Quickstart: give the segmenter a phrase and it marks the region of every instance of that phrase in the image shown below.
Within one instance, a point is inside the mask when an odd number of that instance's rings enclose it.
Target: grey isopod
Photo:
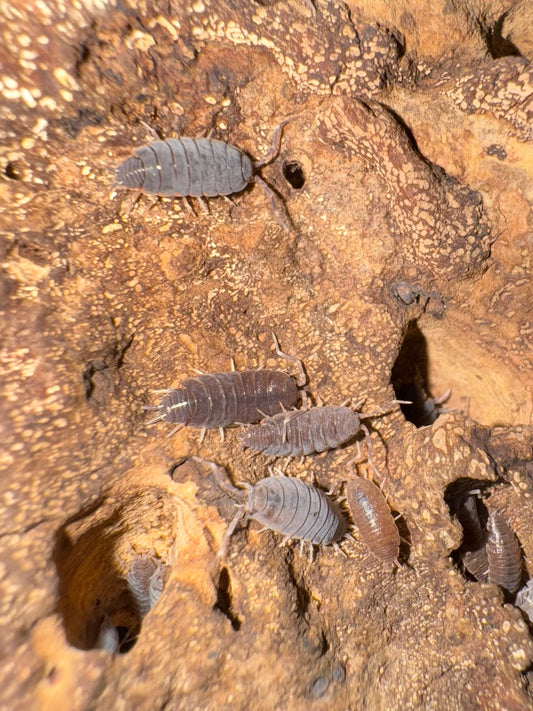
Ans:
[[[520,586],[523,571],[522,564],[522,555],[519,541],[510,526],[505,516],[501,511],[494,510],[489,513],[487,524],[488,537],[486,547],[488,562],[488,582],[496,584],[512,595]]]
[[[279,457],[290,456],[303,456],[336,448],[355,436],[361,429],[362,425],[358,413],[346,406],[326,406],[280,413],[264,419],[260,424],[250,428],[241,435],[241,445],[269,456]]]
[[[272,415],[284,409],[292,407],[300,398],[305,399],[305,393],[297,389],[305,384],[306,376],[300,360],[281,351],[276,336],[272,333],[277,354],[297,364],[299,373],[296,379],[281,371],[262,369],[200,375],[184,380],[180,388],[158,391],[164,395],[158,406],[145,406],[144,409],[157,411],[158,415],[146,424],[162,421],[177,424],[169,436],[184,426],[202,429],[221,428],[237,423],[249,423],[259,420],[265,415]]]
[[[371,452],[372,447],[369,430],[361,420],[386,414],[386,409],[363,415],[357,412],[358,403],[355,409],[345,406],[325,406],[280,413],[262,420],[260,424],[250,428],[241,435],[241,446],[273,457],[296,456],[303,456],[336,448],[354,438],[361,430],[364,434],[367,446],[369,463],[375,472],[379,474],[372,461]],[[358,455],[360,458],[360,447],[357,441]]]
[[[166,570],[168,566],[161,561],[158,561],[151,556],[141,555],[134,560],[130,569],[126,577],[128,588],[135,606],[135,609],[141,619],[145,617],[155,605],[163,590],[165,582],[164,578]]]
[[[380,489],[370,480],[357,477],[346,485],[346,500],[359,535],[362,541],[373,554],[386,564],[392,564],[399,565],[400,537],[398,529],[386,500]]]
[[[344,538],[348,529],[347,521],[341,510],[329,496],[319,489],[301,480],[283,475],[266,477],[254,485],[244,484],[245,490],[234,487],[228,480],[226,470],[213,463],[209,463],[217,481],[222,488],[239,502],[240,510],[227,529],[219,556],[225,551],[228,541],[238,524],[243,518],[255,520],[270,530],[283,534],[286,540],[293,538],[301,540],[302,549],[305,542],[322,545],[334,544]]]
[[[327,545],[342,539],[347,531],[347,522],[338,506],[321,490],[301,480],[285,476],[271,476],[261,480],[253,486],[247,485],[248,497],[244,507],[247,517],[257,521],[272,530],[283,534],[287,537],[299,539],[315,544]]]
[[[114,185],[157,196],[202,197],[226,196],[243,191],[252,182],[259,184],[269,198],[276,214],[284,226],[287,226],[275,203],[274,191],[254,172],[259,168],[271,162],[279,154],[282,130],[288,119],[276,127],[269,152],[260,160],[254,163],[248,155],[239,148],[219,140],[208,138],[173,138],[151,142],[138,148],[135,153],[124,161],[117,167]]]

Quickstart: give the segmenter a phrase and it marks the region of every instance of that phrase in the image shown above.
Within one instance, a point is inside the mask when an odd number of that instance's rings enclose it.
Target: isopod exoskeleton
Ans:
[[[372,462],[372,446],[369,428],[360,421],[387,414],[387,410],[383,409],[365,415],[356,411],[359,404],[354,409],[346,406],[325,406],[280,413],[262,420],[260,424],[250,428],[241,435],[241,446],[270,456],[279,457],[287,456],[291,457],[308,455],[336,448],[355,438],[359,432],[363,433],[367,448],[367,460],[377,476],[381,475]],[[357,460],[361,456],[360,445],[357,440]],[[398,403],[402,401],[394,401],[390,404]]]
[[[488,582],[496,584],[511,594],[515,593],[520,585],[523,573],[521,548],[518,540],[510,526],[505,515],[500,511],[494,510],[489,513],[487,524],[488,537],[486,547],[488,562]]]
[[[346,484],[346,500],[359,535],[358,536],[367,548],[384,563],[399,565],[400,535],[388,504],[381,490],[371,480],[357,477]]]
[[[327,545],[342,539],[347,531],[347,522],[339,507],[321,490],[299,479],[285,476],[272,476],[263,479],[253,486],[248,485],[248,497],[243,508],[247,517],[259,522],[271,530],[279,532],[289,538],[295,538],[315,544]]]
[[[300,398],[306,395],[298,389],[305,384],[306,376],[300,360],[281,351],[277,340],[273,333],[277,355],[297,363],[299,374],[296,379],[281,371],[263,369],[199,375],[185,380],[179,388],[159,391],[165,393],[158,406],[145,406],[145,409],[158,411],[158,415],[146,424],[152,424],[159,421],[177,424],[171,434],[184,426],[201,429],[222,428],[237,423],[249,423],[292,407]]]
[[[283,226],[287,227],[285,220],[278,210],[273,191],[254,171],[274,160],[279,153],[282,129],[288,121],[284,121],[275,129],[271,147],[266,156],[254,163],[246,153],[237,147],[216,139],[186,137],[155,141],[139,147],[132,156],[123,161],[116,169],[115,186],[136,190],[144,193],[166,197],[174,196],[183,197],[208,197],[225,196],[240,192],[253,182],[259,184],[269,198],[275,212]]]

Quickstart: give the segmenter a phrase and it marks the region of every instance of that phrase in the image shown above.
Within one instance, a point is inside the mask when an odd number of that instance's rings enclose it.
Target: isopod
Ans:
[[[519,588],[522,577],[522,555],[519,541],[508,523],[504,514],[499,510],[490,511],[487,524],[488,537],[486,547],[488,562],[488,582],[496,584],[512,595]]]
[[[361,430],[361,421],[359,415],[349,407],[339,406],[326,406],[280,413],[264,419],[260,424],[250,428],[241,435],[241,445],[269,456],[277,457],[307,455],[335,448],[354,437]]]
[[[531,624],[533,624],[533,579],[530,579],[518,592],[514,604],[524,612]]]
[[[298,389],[305,384],[306,378],[301,360],[281,352],[276,336],[272,333],[277,355],[296,363],[299,371],[296,379],[281,371],[264,369],[254,370],[234,371],[227,373],[204,374],[184,380],[180,388],[160,391],[165,394],[158,406],[145,406],[144,409],[157,411],[158,415],[146,424],[152,424],[159,421],[178,424],[169,435],[173,434],[184,426],[201,429],[222,428],[235,423],[251,423],[260,419],[266,415],[272,415],[284,409],[291,408],[300,398],[305,399],[305,393]]]
[[[400,537],[398,529],[386,500],[380,489],[370,480],[357,477],[346,485],[346,499],[361,540],[371,552],[387,565],[392,564],[399,565]]]
[[[135,606],[136,611],[141,619],[145,617],[155,605],[163,590],[165,582],[165,574],[168,566],[161,561],[156,561],[153,557],[145,555],[140,555],[134,561],[126,577],[127,585]]]
[[[115,186],[136,190],[143,193],[161,196],[196,197],[207,197],[226,196],[240,192],[253,182],[261,186],[270,201],[277,216],[285,228],[287,226],[276,205],[274,192],[255,171],[273,161],[279,153],[283,126],[288,123],[288,119],[276,127],[270,150],[262,159],[254,163],[246,153],[237,147],[215,139],[186,137],[155,141],[137,148],[134,154],[121,163],[116,169]]]
[[[368,452],[368,460],[375,472],[379,475],[372,462],[371,453],[372,448],[369,430],[360,420],[386,414],[384,410],[362,415],[347,406],[325,406],[280,413],[262,420],[260,424],[250,428],[241,435],[241,446],[273,457],[296,456],[305,456],[338,447],[354,438],[361,430],[364,434]],[[358,457],[360,457],[360,447],[357,441]]]
[[[283,534],[286,541],[292,538],[300,539],[302,549],[305,542],[322,545],[334,544],[344,538],[348,529],[347,521],[341,510],[329,496],[319,489],[301,480],[282,475],[265,477],[254,485],[244,484],[245,490],[236,488],[228,481],[225,469],[210,463],[217,481],[222,488],[238,501],[241,509],[237,514],[227,530],[222,547],[223,552],[230,537],[238,524],[243,518],[255,520],[270,530]]]

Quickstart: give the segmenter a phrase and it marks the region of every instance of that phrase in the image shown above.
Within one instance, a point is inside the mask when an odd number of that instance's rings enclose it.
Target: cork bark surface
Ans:
[[[102,711],[117,709],[528,709],[533,699],[533,626],[496,584],[472,579],[457,556],[464,537],[456,503],[473,491],[505,516],[521,545],[524,584],[533,570],[533,421],[531,248],[533,185],[533,12],[530,2],[495,0],[338,2],[331,0],[38,1],[30,5],[16,0],[0,8],[0,220],[1,397],[0,620],[2,635],[0,706],[11,709]],[[345,556],[328,546],[315,551],[314,560],[254,523],[238,527],[222,560],[216,557],[236,505],[217,485],[209,467],[191,456],[225,465],[234,481],[253,484],[269,474],[267,459],[241,451],[238,427],[205,433],[185,427],[171,437],[165,421],[148,427],[143,405],[158,404],[154,390],[175,387],[198,370],[213,373],[262,367],[296,371],[273,351],[272,330],[285,352],[303,359],[312,396],[330,405],[366,398],[362,411],[371,412],[397,398],[413,401],[370,421],[372,456],[403,538],[399,568],[384,567],[360,539],[344,542]],[[268,152],[275,128],[286,118],[279,155],[260,171],[292,225],[284,230],[268,197],[255,183],[231,199],[193,200],[193,212],[182,198],[159,198],[113,187],[115,167],[154,137],[213,135],[259,159]],[[338,494],[365,466],[350,467],[360,436],[337,450],[288,463],[286,472]],[[165,589],[151,611],[140,620],[127,581],[133,562],[144,555],[165,564]],[[100,650],[102,625],[108,622],[122,634],[119,653]]]

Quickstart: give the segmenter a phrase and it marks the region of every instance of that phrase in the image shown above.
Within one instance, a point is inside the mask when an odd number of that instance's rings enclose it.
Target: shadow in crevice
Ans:
[[[505,21],[509,13],[505,11],[491,27],[480,25],[480,31],[488,51],[490,55],[493,59],[497,59],[509,56],[523,56],[518,48],[508,37],[504,37],[502,33]]]
[[[302,167],[298,162],[293,160],[294,161],[288,161],[283,163],[283,175],[292,188],[298,190],[302,189],[306,181],[305,174]]]
[[[239,631],[242,623],[238,616],[235,614],[232,608],[232,602],[231,581],[228,569],[224,566],[220,572],[217,590],[217,599],[213,609],[219,611],[227,617],[234,631]]]
[[[447,486],[444,495],[444,499],[449,509],[451,516],[457,518],[463,530],[463,537],[460,546],[451,553],[452,560],[456,566],[469,581],[486,581],[488,576],[488,563],[486,553],[487,532],[486,527],[488,516],[487,508],[478,494],[481,494],[493,485],[493,482],[467,478],[460,478]]]
[[[391,509],[391,513],[393,517],[400,536],[400,544],[398,558],[399,565],[407,565],[408,563],[412,546],[412,541],[411,534],[404,515],[394,509]]]
[[[427,343],[426,339],[419,327],[417,321],[413,320],[409,324],[401,347],[391,372],[391,382],[397,399],[407,401],[411,404],[401,404],[400,406],[405,418],[417,427],[431,425],[439,416],[444,411],[443,402],[447,399],[447,395],[440,398],[434,398],[429,391],[428,377],[429,363]]]
[[[290,580],[296,592],[296,613],[299,619],[306,620],[309,609],[311,598],[310,594],[306,587],[299,582],[292,562],[288,560],[288,572]]]

